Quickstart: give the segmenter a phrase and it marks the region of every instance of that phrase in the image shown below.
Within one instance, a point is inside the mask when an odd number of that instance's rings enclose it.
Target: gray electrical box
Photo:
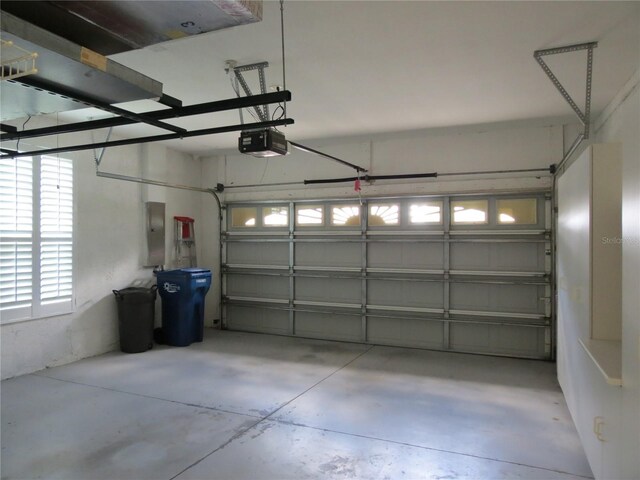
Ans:
[[[156,266],[165,264],[165,203],[157,202],[146,202],[146,218],[147,254],[147,260],[145,266]]]

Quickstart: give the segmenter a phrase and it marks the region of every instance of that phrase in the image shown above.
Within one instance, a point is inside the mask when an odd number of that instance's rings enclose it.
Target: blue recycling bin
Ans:
[[[187,346],[194,342],[201,342],[203,338],[205,296],[211,286],[211,271],[207,269],[193,268],[186,268],[174,270],[157,272],[158,291],[162,300],[162,334],[167,345],[176,346]]]

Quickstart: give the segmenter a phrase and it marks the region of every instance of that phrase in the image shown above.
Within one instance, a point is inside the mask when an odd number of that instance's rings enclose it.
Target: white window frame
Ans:
[[[2,237],[2,241],[31,241],[32,245],[31,268],[31,304],[22,306],[10,307],[4,310],[0,304],[0,324],[5,324],[45,318],[73,313],[75,309],[76,281],[76,249],[75,240],[76,214],[75,175],[73,175],[72,192],[72,230],[69,236],[43,237],[41,230],[41,182],[42,156],[37,155],[31,157],[32,165],[32,230],[30,239],[15,237]],[[42,245],[47,242],[71,242],[72,255],[71,262],[71,297],[58,301],[43,301],[41,297],[42,280],[41,275],[41,261]]]

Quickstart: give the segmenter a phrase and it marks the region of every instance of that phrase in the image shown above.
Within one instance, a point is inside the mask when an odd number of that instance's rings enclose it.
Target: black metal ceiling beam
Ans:
[[[2,123],[1,125],[0,123],[0,131],[10,133],[14,133],[18,131],[17,127],[10,125]]]
[[[259,105],[278,103],[291,100],[291,92],[287,91],[271,93],[209,102],[178,108],[158,110],[145,113],[145,117],[157,120],[190,116],[251,107]],[[115,117],[102,119],[27,130],[18,132],[11,132],[0,135],[0,141],[14,140],[85,131],[133,124],[138,122],[127,118]]]
[[[21,157],[39,155],[44,155],[112,147],[147,143],[215,134],[246,130],[268,128],[276,126],[294,124],[294,119],[281,119],[271,121],[246,124],[239,124],[227,126],[196,130],[183,133],[176,133],[127,139],[61,147],[47,149],[0,155],[0,159]]]
[[[185,133],[186,129],[165,123],[148,117],[144,114],[138,114],[111,105],[67,89],[63,87],[46,82],[27,76],[20,78],[19,83],[47,91],[76,100],[80,102],[131,120],[138,123],[143,123],[167,130],[177,133]]]
[[[161,97],[158,100],[158,102],[166,106],[173,108],[179,108],[183,106],[182,101],[174,97],[167,95],[163,93]]]

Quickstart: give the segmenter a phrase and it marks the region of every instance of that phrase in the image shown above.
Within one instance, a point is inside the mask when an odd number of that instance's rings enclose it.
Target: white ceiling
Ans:
[[[640,2],[479,2],[367,1],[286,1],[285,5],[286,85],[293,95],[287,114],[297,122],[286,129],[287,138],[302,140],[406,130],[534,119],[571,118],[572,111],[533,59],[534,50],[590,41],[600,42],[594,53],[593,108],[594,116],[604,108],[640,65]],[[113,56],[115,60],[163,82],[165,93],[181,99],[185,105],[228,98],[235,96],[223,67],[226,60],[233,59],[242,64],[268,60],[267,85],[282,84],[279,2],[265,0],[263,22],[187,38]],[[581,52],[544,57],[580,106],[584,103],[586,52]],[[236,146],[238,133],[232,133],[165,142],[178,150],[204,155]],[[239,122],[236,111],[172,121],[191,130]],[[131,136],[166,133],[152,127],[131,126],[115,129],[118,135]],[[103,115],[90,109],[65,115],[69,120]],[[130,107],[139,110],[158,108],[142,101]],[[257,91],[257,75],[247,74]]]

